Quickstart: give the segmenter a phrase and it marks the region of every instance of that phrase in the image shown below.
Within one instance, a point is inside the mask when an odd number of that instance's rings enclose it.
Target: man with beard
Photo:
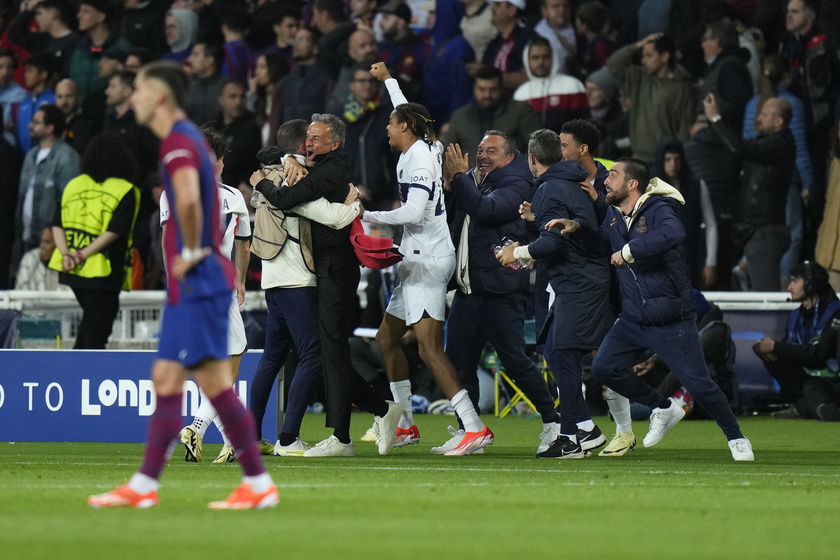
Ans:
[[[350,92],[350,86],[358,67],[363,66],[368,68],[379,59],[377,43],[373,30],[366,27],[359,27],[350,35],[347,45],[347,58],[341,68],[328,105],[330,108],[343,103]],[[377,90],[382,94],[382,87]]]
[[[581,228],[583,240],[600,234],[602,244],[612,253],[610,261],[616,270],[622,297],[621,313],[605,337],[592,364],[592,373],[609,388],[632,401],[646,405],[652,409],[650,429],[643,441],[645,447],[653,447],[685,416],[685,412],[673,398],[665,398],[635,373],[632,367],[654,352],[671,367],[681,383],[720,427],[726,436],[733,459],[737,461],[754,461],[751,442],[744,436],[724,394],[711,377],[705,363],[697,330],[688,269],[682,245],[686,233],[677,213],[677,205],[685,203],[678,191],[656,178],[649,182],[649,169],[643,161],[633,158],[620,158],[613,166],[605,183],[609,208],[599,230],[591,229],[588,224],[568,219],[552,220],[545,227],[563,226],[561,234],[571,234]],[[630,431],[626,438],[635,445],[635,438]]]
[[[62,79],[55,87],[56,106],[64,113],[66,120],[66,127],[62,139],[70,145],[81,155],[89,139],[93,136],[94,122],[82,111],[77,85],[70,79]]]
[[[262,146],[262,139],[260,129],[253,113],[246,110],[246,89],[243,84],[231,78],[227,78],[218,100],[220,111],[217,121],[224,131],[225,138],[229,145],[229,151],[225,159],[225,168],[222,174],[222,182],[237,189],[243,184],[247,185],[251,171],[258,165],[256,154]]]
[[[383,35],[383,40],[379,45],[380,58],[393,73],[401,84],[401,88],[408,99],[419,99],[422,88],[424,62],[429,58],[431,44],[427,37],[415,34],[411,29],[412,12],[409,6],[401,0],[393,0],[383,6],[379,11],[382,15],[379,25]]]

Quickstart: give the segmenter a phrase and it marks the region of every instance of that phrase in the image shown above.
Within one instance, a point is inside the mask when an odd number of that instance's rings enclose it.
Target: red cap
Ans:
[[[374,237],[364,233],[364,229],[360,219],[357,217],[351,225],[350,239],[358,260],[363,266],[374,269],[382,269],[387,268],[401,261],[403,257],[393,245],[393,240],[389,238]]]

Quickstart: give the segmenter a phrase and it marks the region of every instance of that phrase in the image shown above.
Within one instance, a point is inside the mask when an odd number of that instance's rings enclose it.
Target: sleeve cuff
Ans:
[[[635,259],[632,254],[629,247],[629,243],[624,245],[624,246],[621,250],[621,254],[624,259],[627,263],[634,263]]]
[[[519,246],[514,248],[513,255],[516,259],[532,259],[527,245],[523,246]]]

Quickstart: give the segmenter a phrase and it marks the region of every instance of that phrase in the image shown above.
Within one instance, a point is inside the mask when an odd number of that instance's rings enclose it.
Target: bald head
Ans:
[[[792,117],[792,108],[790,104],[786,99],[775,97],[766,100],[762,106],[756,118],[755,125],[756,131],[763,135],[772,134],[780,131],[787,127]]]
[[[355,30],[348,39],[348,54],[352,60],[358,63],[372,63],[378,61],[378,51],[376,39],[374,33],[370,28],[363,27]]]
[[[75,114],[80,104],[78,89],[76,83],[70,79],[62,79],[55,87],[55,94],[56,104],[62,111],[68,117]]]

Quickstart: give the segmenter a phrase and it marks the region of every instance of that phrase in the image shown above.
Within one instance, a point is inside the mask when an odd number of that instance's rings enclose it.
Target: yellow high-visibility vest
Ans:
[[[102,183],[97,183],[86,173],[71,180],[63,190],[61,204],[61,223],[64,230],[67,247],[72,252],[78,251],[88,246],[100,235],[106,231],[116,209],[122,199],[131,191],[135,198],[134,212],[130,231],[133,232],[140,206],[140,191],[128,181],[118,178],[108,178]],[[108,277],[112,272],[110,260],[102,251],[89,256],[75,268],[67,272],[74,275],[86,278],[95,278]],[[53,253],[49,262],[49,268],[62,271],[62,257],[57,248]],[[127,277],[130,277],[130,261],[126,258]],[[127,246],[131,248],[134,236],[130,233]]]

